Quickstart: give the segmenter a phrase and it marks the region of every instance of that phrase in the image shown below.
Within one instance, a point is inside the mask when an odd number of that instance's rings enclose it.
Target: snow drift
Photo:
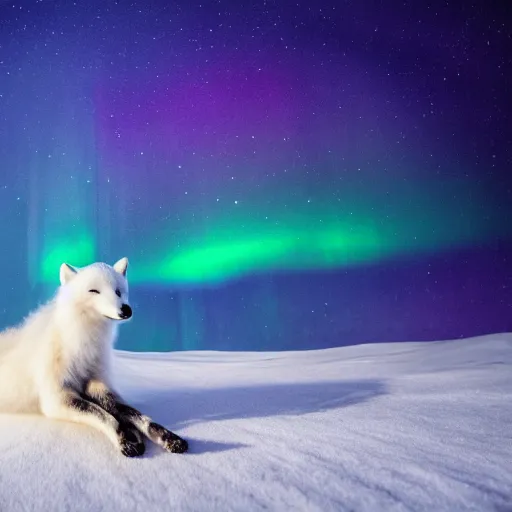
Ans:
[[[145,457],[137,459],[124,459],[103,435],[85,426],[30,416],[0,416],[0,510],[5,512],[50,510],[97,511],[236,510],[378,511],[397,510],[512,510],[512,335],[505,334],[456,341],[365,345],[315,351],[266,353],[187,352],[168,354],[137,354],[119,351],[116,355],[116,382],[128,401],[189,440],[191,452],[183,455],[167,454],[149,443]]]

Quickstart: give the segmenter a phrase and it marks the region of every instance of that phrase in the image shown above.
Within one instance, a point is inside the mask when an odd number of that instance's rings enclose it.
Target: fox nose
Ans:
[[[120,317],[123,319],[127,319],[131,317],[132,315],[132,308],[127,304],[122,304],[121,309]]]

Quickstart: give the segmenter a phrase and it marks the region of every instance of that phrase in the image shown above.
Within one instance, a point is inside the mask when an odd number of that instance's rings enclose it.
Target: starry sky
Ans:
[[[325,347],[355,343],[450,338],[510,330],[512,222],[511,25],[506,7],[498,2],[332,1],[87,1],[0,1],[0,212],[4,220],[0,234],[2,279],[7,293],[0,301],[0,324],[14,323],[55,290],[61,261],[77,265],[129,256],[134,319],[123,331],[119,346],[132,350],[225,349],[236,350],[274,350]]]

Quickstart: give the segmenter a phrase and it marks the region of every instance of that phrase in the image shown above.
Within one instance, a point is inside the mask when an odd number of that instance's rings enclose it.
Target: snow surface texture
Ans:
[[[0,511],[204,511],[299,510],[310,511],[489,510],[512,511],[512,335],[505,334],[450,342],[374,344],[306,352],[252,353],[195,352],[167,354],[139,354],[119,352],[116,357],[116,381],[128,400],[190,441],[190,454],[167,454],[149,443],[144,458],[124,459],[104,436],[88,427],[36,417],[0,415]]]

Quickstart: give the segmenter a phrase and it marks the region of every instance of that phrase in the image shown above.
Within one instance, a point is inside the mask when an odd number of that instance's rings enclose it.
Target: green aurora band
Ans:
[[[313,200],[306,200],[302,197],[287,201],[286,206],[273,207],[271,219],[262,216],[261,212],[264,196],[262,192],[253,194],[250,200],[242,201],[235,207],[205,214],[208,220],[199,230],[193,223],[178,230],[170,222],[158,231],[158,238],[137,233],[137,247],[144,247],[144,251],[128,254],[132,262],[130,277],[131,283],[194,285],[215,284],[257,273],[331,269],[363,264],[371,264],[395,257],[433,252],[468,245],[493,234],[492,206],[486,204],[473,187],[461,186],[460,182],[446,179],[442,186],[424,183],[394,185],[391,194],[389,183],[384,188],[374,184],[367,190],[360,184],[348,187],[345,193],[335,201],[325,193],[313,192]],[[61,238],[49,236],[42,262],[40,279],[44,282],[54,282],[63,261],[79,266],[85,265],[98,258],[93,231],[81,227],[72,236]],[[489,211],[488,221],[483,221],[482,208]],[[155,239],[173,242],[155,243]]]

